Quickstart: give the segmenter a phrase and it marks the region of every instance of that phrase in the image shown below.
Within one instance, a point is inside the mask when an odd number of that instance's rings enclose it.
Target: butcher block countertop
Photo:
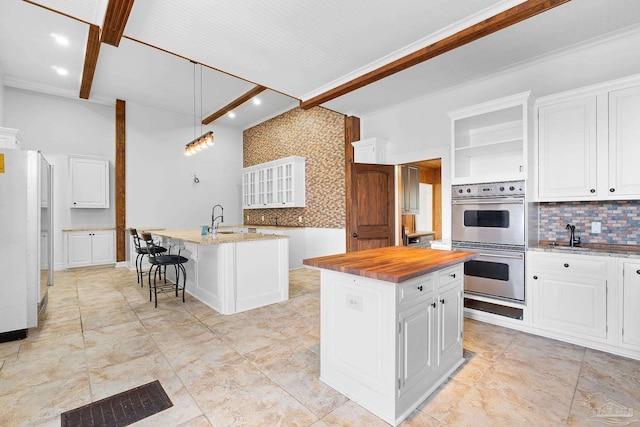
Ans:
[[[477,253],[470,252],[439,250],[401,246],[388,247],[352,252],[303,260],[304,265],[346,273],[389,282],[398,283],[417,277],[460,263],[467,261],[477,256]]]

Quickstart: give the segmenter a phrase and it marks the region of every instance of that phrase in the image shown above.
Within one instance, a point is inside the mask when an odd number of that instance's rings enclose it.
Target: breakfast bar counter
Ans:
[[[185,264],[186,272],[186,292],[198,299],[222,314],[232,314],[287,300],[289,291],[288,236],[254,233],[235,233],[219,232],[215,234],[201,235],[200,229],[177,230],[164,230],[148,230],[153,235],[161,238],[163,247],[179,246],[182,255],[190,260]],[[175,280],[172,269],[167,269],[168,279]]]
[[[463,263],[477,256],[470,252],[436,250],[413,247],[387,247],[303,260],[305,265],[321,268],[321,351],[320,380],[327,384],[393,426],[397,426],[462,364],[463,293]]]

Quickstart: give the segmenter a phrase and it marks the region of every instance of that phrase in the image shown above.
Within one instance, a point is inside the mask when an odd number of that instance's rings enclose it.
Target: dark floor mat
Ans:
[[[158,380],[126,391],[61,414],[61,427],[95,427],[99,426],[110,427],[119,427],[126,426],[173,406],[173,405]]]

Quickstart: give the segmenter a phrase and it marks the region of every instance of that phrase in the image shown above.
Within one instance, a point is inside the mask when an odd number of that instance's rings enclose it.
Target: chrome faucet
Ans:
[[[580,238],[581,237],[576,238],[575,235],[575,226],[567,223],[566,228],[568,230],[570,230],[570,234],[569,245],[570,247],[574,247],[580,244],[581,243]]]
[[[214,222],[218,219],[220,219],[220,222],[224,222],[223,215],[224,210],[222,206],[223,205],[217,204],[213,206],[211,215],[212,219],[211,232],[218,229],[218,225]],[[220,215],[216,216],[215,217],[215,212],[217,207],[220,207],[221,213]]]

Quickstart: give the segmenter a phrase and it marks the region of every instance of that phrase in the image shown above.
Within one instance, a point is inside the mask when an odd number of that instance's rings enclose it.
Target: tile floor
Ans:
[[[148,426],[221,426],[236,425],[259,426],[384,426],[388,425],[319,381],[319,272],[307,268],[290,272],[290,299],[286,302],[231,316],[223,316],[187,295],[186,304],[169,294],[161,295],[157,310],[148,300],[148,291],[136,284],[136,274],[120,267],[56,273],[45,318],[26,340],[0,344],[0,426],[60,426],[60,413],[154,380],[159,379],[175,406],[136,424]],[[464,346],[476,355],[404,422],[402,426],[505,426],[606,425],[603,418],[590,419],[595,410],[610,399],[627,408],[632,408],[636,425],[640,423],[640,362],[474,321],[466,320]]]

